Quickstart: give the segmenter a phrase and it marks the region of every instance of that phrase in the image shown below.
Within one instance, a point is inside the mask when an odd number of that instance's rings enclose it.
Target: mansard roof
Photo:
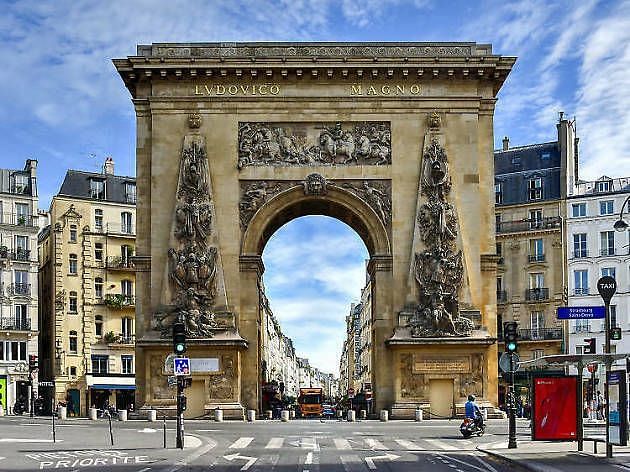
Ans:
[[[136,184],[136,177],[126,176],[120,176],[111,174],[87,172],[78,170],[68,170],[60,189],[58,195],[98,201],[104,201],[114,203],[131,204],[135,204],[135,201],[130,201],[126,192],[126,183]],[[105,199],[97,199],[91,198],[90,188],[92,180],[99,180],[105,182]]]

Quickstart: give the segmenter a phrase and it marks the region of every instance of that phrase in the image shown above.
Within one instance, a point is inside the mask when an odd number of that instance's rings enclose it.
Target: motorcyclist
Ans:
[[[480,429],[483,428],[483,416],[479,408],[475,403],[475,399],[474,395],[469,395],[468,400],[465,404],[465,415],[466,417],[474,420],[476,427]]]

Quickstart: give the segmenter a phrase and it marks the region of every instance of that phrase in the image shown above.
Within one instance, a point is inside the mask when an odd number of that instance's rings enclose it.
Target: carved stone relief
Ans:
[[[236,380],[235,361],[232,355],[221,355],[221,361],[222,373],[211,375],[208,381],[208,395],[211,400],[229,400],[235,398],[235,384]]]
[[[326,179],[322,175],[317,173],[313,173],[308,175],[303,183],[304,190],[304,194],[307,195],[321,196],[326,195],[327,191],[326,187],[327,183]]]
[[[175,391],[168,386],[167,377],[163,373],[163,369],[165,360],[165,356],[157,355],[151,355],[149,363],[151,390],[153,396],[153,400],[171,400],[175,399]]]
[[[241,226],[244,230],[248,225],[251,219],[258,209],[271,198],[282,191],[287,189],[292,186],[292,182],[268,181],[252,181],[248,182],[241,182],[241,188],[239,206],[239,217]]]
[[[341,187],[350,191],[369,204],[379,217],[383,223],[387,226],[391,223],[391,214],[392,210],[391,197],[391,183],[382,181],[373,181],[365,180],[360,183],[342,183]]]
[[[463,280],[463,267],[462,252],[456,248],[456,240],[458,232],[458,223],[455,209],[447,199],[451,189],[451,184],[446,153],[437,140],[433,139],[425,151],[423,158],[420,193],[426,197],[426,202],[420,207],[417,217],[417,222],[421,239],[426,249],[414,255],[414,274],[419,287],[419,302],[414,315],[409,322],[412,337],[470,336],[473,328],[473,322],[459,314],[459,293]]]
[[[238,147],[239,151],[238,164],[239,169],[249,166],[298,166],[321,165],[376,165],[391,164],[391,134],[389,122],[373,122],[321,124],[301,123],[265,123],[245,122],[239,124]]]
[[[424,374],[421,374],[414,372],[414,360],[412,354],[402,354],[400,358],[401,388],[400,392],[403,399],[419,399],[427,397],[427,382]]]

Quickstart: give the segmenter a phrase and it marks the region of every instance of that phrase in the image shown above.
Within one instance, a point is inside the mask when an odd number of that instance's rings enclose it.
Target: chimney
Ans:
[[[505,136],[502,141],[502,150],[505,151],[509,149],[509,137]]]
[[[113,175],[114,173],[114,161],[112,157],[107,157],[103,166],[103,173],[109,175]]]

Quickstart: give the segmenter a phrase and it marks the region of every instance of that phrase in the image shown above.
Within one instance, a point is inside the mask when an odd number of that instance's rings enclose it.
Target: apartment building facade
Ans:
[[[53,197],[49,212],[50,224],[39,234],[40,272],[40,325],[42,329],[40,340],[40,374],[44,380],[54,381],[54,401],[67,401],[70,414],[84,415],[89,407],[101,408],[108,403],[120,409],[131,407],[134,402],[135,382],[135,269],[132,259],[135,246],[136,178],[114,175],[114,160],[107,158],[101,174],[72,170],[68,171],[57,195]]]
[[[38,288],[37,234],[39,229],[37,181],[37,161],[28,159],[23,169],[0,169],[0,408],[5,413],[10,413],[17,399],[25,400],[29,409],[28,399],[30,395],[28,363],[30,355],[38,355]],[[38,395],[37,372],[33,372],[33,394]]]

